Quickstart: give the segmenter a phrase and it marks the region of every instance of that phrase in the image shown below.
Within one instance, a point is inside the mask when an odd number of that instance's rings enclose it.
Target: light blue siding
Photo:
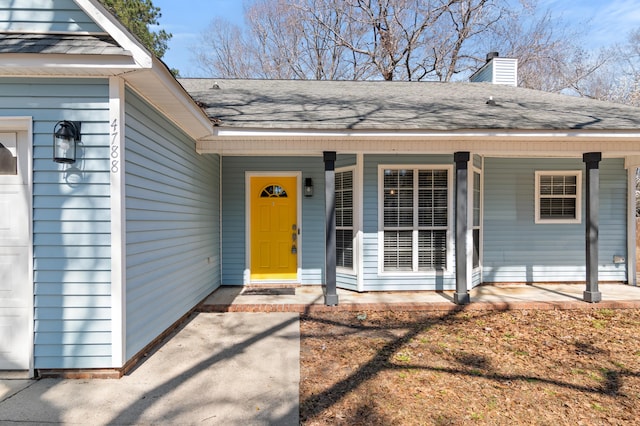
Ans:
[[[35,312],[35,369],[107,367],[111,365],[110,276],[110,226],[108,164],[108,81],[101,79],[22,79],[0,78],[0,116],[33,116],[33,201]],[[52,162],[52,134],[56,121],[64,120],[82,121],[82,148],[78,154],[78,162],[71,168]]]
[[[57,33],[80,32],[100,33],[104,31],[91,20],[77,5],[73,0],[5,0],[0,3],[0,31],[4,31],[24,33]]]
[[[508,282],[585,281],[585,234],[584,213],[582,224],[534,224],[535,170],[583,170],[582,207],[584,212],[584,165],[581,159],[508,159],[486,158],[485,162],[483,282]],[[600,163],[599,276],[600,281],[625,281],[625,265],[613,265],[613,255],[626,255],[626,174],[622,159],[605,159]]]
[[[126,98],[125,160],[126,164],[126,219],[127,259],[126,358],[133,356],[215,289],[220,284],[219,239],[219,157],[214,155],[198,155],[195,150],[195,142],[131,91],[127,91]]]
[[[338,271],[336,275],[337,287],[349,290],[356,291],[358,290],[357,285],[357,276],[353,273],[346,273]]]
[[[223,222],[222,243],[224,250],[222,257],[223,265],[222,283],[226,285],[242,285],[246,262],[245,225],[245,171],[302,171],[302,179],[313,178],[314,194],[311,198],[302,196],[301,254],[302,258],[302,272],[301,283],[306,284],[322,284],[324,277],[325,240],[324,227],[324,164],[321,157],[269,157],[265,158],[243,157],[223,157],[222,162],[223,183],[222,194],[222,209]]]
[[[364,206],[363,245],[364,291],[417,290],[432,290],[455,289],[455,265],[448,265],[447,271],[435,273],[379,273],[379,257],[383,255],[378,250],[378,165],[382,164],[413,165],[453,165],[453,155],[364,155]],[[451,236],[448,242],[454,251],[453,224],[450,224]],[[455,189],[451,186],[449,193],[453,194]]]
[[[357,159],[355,154],[338,154],[336,160],[335,165],[336,169],[344,167],[352,166],[356,165]]]
[[[482,274],[480,268],[476,268],[472,270],[471,284],[472,283],[471,287],[475,287],[481,284],[482,284]]]

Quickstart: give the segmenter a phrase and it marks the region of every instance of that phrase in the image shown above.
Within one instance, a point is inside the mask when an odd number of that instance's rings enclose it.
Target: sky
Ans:
[[[179,69],[181,77],[197,77],[202,75],[193,58],[192,51],[200,36],[215,17],[219,17],[239,25],[243,25],[243,0],[153,0],[153,4],[161,9],[160,28],[173,34],[163,60],[170,68]],[[606,46],[618,42],[624,42],[629,32],[640,27],[640,0],[539,0],[539,8],[543,10],[549,9],[553,16],[572,22],[583,28],[590,28],[584,40],[591,45],[585,48]]]

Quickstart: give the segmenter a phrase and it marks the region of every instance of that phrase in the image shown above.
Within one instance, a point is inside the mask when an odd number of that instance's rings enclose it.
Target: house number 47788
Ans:
[[[111,162],[110,169],[112,173],[117,173],[119,170],[119,137],[118,139],[119,131],[118,132],[119,125],[117,119],[114,119],[110,125],[111,129],[111,133],[110,154]]]

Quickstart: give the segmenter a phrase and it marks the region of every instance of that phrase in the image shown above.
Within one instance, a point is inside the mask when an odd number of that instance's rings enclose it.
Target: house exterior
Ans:
[[[326,304],[339,304],[336,287],[354,291],[423,290],[454,290],[456,303],[468,303],[468,289],[484,283],[584,282],[586,301],[599,301],[598,282],[635,283],[634,171],[640,164],[640,109],[512,87],[514,76],[504,75],[513,63],[493,58],[476,75],[487,82],[458,83],[346,82],[175,79],[97,0],[15,1],[0,9],[0,198],[4,226],[0,231],[0,370],[25,370],[31,374],[70,374],[78,370],[122,374],[163,334],[220,285],[324,285]],[[79,122],[80,139],[74,164],[52,161],[53,133],[61,121]],[[499,74],[506,84],[493,84]]]
[[[253,174],[299,172],[299,194],[306,179],[314,182],[314,195],[302,199],[298,282],[306,285],[324,283],[322,254],[324,193],[323,152],[336,152],[337,286],[357,291],[454,289],[457,280],[456,256],[466,256],[466,284],[468,288],[483,283],[583,281],[586,273],[585,228],[587,176],[585,154],[602,153],[598,165],[600,189],[598,271],[600,281],[633,282],[635,240],[632,236],[634,174],[637,163],[639,110],[630,107],[488,83],[347,82],[204,80],[180,80],[216,123],[216,134],[198,141],[198,152],[220,154],[222,167],[222,285],[249,284],[255,281],[247,272],[252,270],[250,199],[246,189]],[[466,203],[465,251],[457,254],[456,207]],[[466,167],[466,199],[456,201],[457,152]]]
[[[18,167],[0,174],[0,209],[4,224],[0,234],[0,370],[25,370],[30,373],[78,369],[121,370],[129,361],[219,285],[219,155],[198,155],[194,142],[213,133],[209,119],[179,85],[164,64],[152,56],[98,1],[55,0],[51,1],[16,0],[0,5],[0,140],[12,153]],[[56,124],[63,119],[81,123],[81,139],[75,164],[60,164],[52,161],[52,138]]]

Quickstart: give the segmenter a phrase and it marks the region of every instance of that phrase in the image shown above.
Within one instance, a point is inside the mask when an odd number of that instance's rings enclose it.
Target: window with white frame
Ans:
[[[473,175],[473,186],[472,184],[473,200],[472,208],[473,214],[472,224],[473,242],[473,254],[472,261],[473,268],[478,268],[480,265],[480,242],[481,220],[481,205],[482,201],[481,196],[481,175],[479,171],[474,170]]]
[[[447,234],[449,223],[449,170],[445,168],[401,168],[381,167],[382,178],[381,182],[383,249],[383,271],[404,271],[413,272],[443,269],[447,267]]]
[[[536,198],[535,203],[535,219],[536,223],[581,223],[581,171],[537,171],[535,175],[536,180],[535,185]]]
[[[351,269],[353,268],[353,234],[354,224],[353,185],[353,170],[335,171],[335,188],[336,204],[335,211],[336,233],[336,266]]]

